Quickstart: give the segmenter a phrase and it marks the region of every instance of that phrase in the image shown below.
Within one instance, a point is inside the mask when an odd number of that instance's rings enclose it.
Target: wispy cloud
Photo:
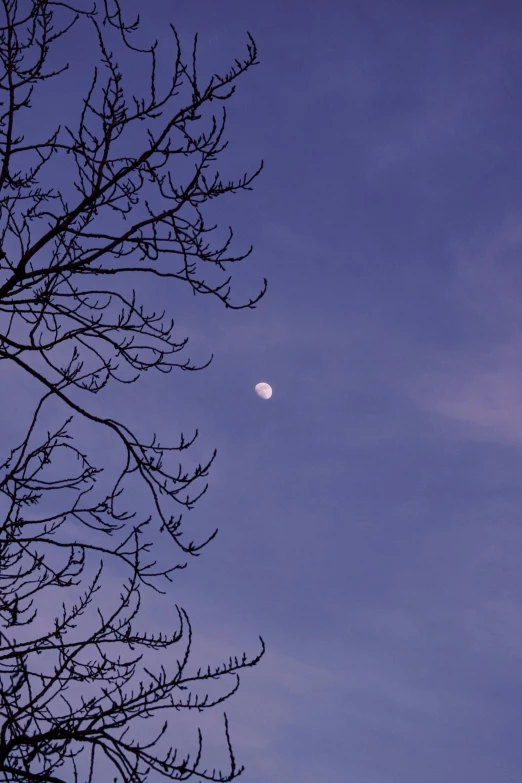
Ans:
[[[467,321],[469,338],[454,350],[435,353],[424,366],[414,385],[416,399],[422,407],[467,427],[468,436],[522,444],[522,271],[519,260],[522,249],[522,215],[512,214],[495,230],[488,233],[483,230],[473,240],[461,245],[454,245],[455,267],[448,293],[449,305],[459,312],[462,321]]]

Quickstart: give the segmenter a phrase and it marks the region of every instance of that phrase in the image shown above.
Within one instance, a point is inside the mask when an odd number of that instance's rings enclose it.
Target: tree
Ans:
[[[186,561],[164,570],[150,554],[153,544],[142,539],[147,525],[154,526],[187,557],[197,556],[218,531],[201,543],[185,542],[181,517],[172,508],[191,509],[206,490],[205,480],[216,454],[190,472],[171,464],[198,436],[162,446],[155,435],[145,443],[123,422],[92,411],[87,401],[113,382],[134,383],[145,370],[203,369],[179,358],[187,342],[173,338],[174,322],[144,308],[133,289],[128,294],[123,281],[156,277],[189,285],[195,295],[211,295],[232,309],[254,308],[267,286],[245,304],[233,302],[227,267],[251,255],[231,253],[232,229],[223,243],[212,242],[215,225],[208,225],[202,209],[213,199],[248,189],[261,170],[227,183],[213,165],[224,148],[225,104],[232,96],[238,79],[257,62],[256,44],[249,34],[246,57],[201,85],[197,64],[197,35],[187,61],[175,28],[171,25],[174,66],[170,87],[161,95],[156,80],[157,44],[142,49],[133,41],[140,21],[126,22],[118,0],[103,0],[102,8],[83,9],[59,0],[1,0],[0,215],[0,358],[20,369],[43,390],[21,442],[12,449],[0,468],[0,491],[6,505],[0,528],[0,781],[94,782],[101,757],[112,765],[115,781],[147,781],[151,772],[168,779],[232,780],[241,773],[233,753],[226,716],[224,728],[231,769],[225,774],[202,770],[202,733],[198,729],[198,751],[192,759],[171,748],[161,755],[156,745],[167,730],[168,721],[153,742],[142,744],[128,737],[138,717],[148,718],[166,710],[205,710],[220,704],[237,690],[240,670],[258,663],[265,649],[250,660],[245,654],[213,669],[188,671],[192,634],[188,613],[178,606],[179,628],[173,635],[148,635],[137,628],[142,589],[161,591],[158,581],[172,583],[172,572],[186,566]],[[23,120],[35,91],[58,79],[69,66],[49,67],[49,55],[71,30],[82,25],[95,36],[103,69],[95,69],[76,128],[59,126],[50,137],[35,140],[39,118],[32,116],[25,134]],[[73,417],[108,430],[125,451],[124,465],[106,493],[93,500],[101,471],[71,433]],[[126,97],[120,68],[110,47],[114,42],[133,57],[148,58],[150,81],[148,97]],[[85,624],[86,612],[98,596],[104,564],[113,562],[127,569],[128,579],[112,609],[97,608],[92,629]],[[143,670],[148,679],[137,681],[141,647],[163,652],[176,644],[184,646],[173,672]],[[140,521],[122,506],[128,477],[150,498],[152,513]],[[51,628],[39,629],[41,598],[66,589],[65,598]],[[74,180],[70,195],[53,184],[54,163],[62,156]],[[235,684],[214,697],[193,692],[231,675]],[[60,424],[40,434],[51,418],[49,406],[58,403],[66,411]],[[185,182],[175,184],[172,172],[177,161],[193,164]],[[146,126],[146,138],[139,147],[129,130]],[[97,557],[94,576],[86,581],[84,568]],[[223,103],[219,119],[209,109]],[[123,143],[136,149],[130,156]]]

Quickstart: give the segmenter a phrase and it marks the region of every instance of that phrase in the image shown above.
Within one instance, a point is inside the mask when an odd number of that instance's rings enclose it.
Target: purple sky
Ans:
[[[153,592],[145,599],[150,627],[163,628],[174,601],[184,605],[193,621],[196,659],[216,663],[244,650],[254,655],[261,633],[269,650],[259,666],[243,675],[241,690],[227,705],[236,757],[247,766],[243,783],[519,783],[522,766],[522,522],[522,70],[522,11],[517,3],[266,0],[262,2],[149,0],[142,24],[148,40],[162,35],[166,19],[175,22],[184,45],[199,30],[202,68],[214,72],[243,55],[247,29],[258,42],[261,64],[240,80],[229,110],[227,165],[232,177],[266,162],[253,192],[225,199],[214,208],[220,221],[235,228],[238,249],[254,243],[254,256],[237,270],[236,295],[254,294],[267,276],[269,293],[255,312],[229,312],[208,297],[195,299],[181,288],[150,285],[143,290],[143,304],[164,305],[190,340],[186,356],[204,362],[213,351],[214,363],[202,373],[151,374],[132,387],[114,386],[102,404],[145,436],[157,430],[165,443],[198,427],[202,436],[186,459],[202,460],[218,447],[207,495],[185,519],[195,538],[220,527],[220,535],[178,578],[163,602]],[[220,710],[200,722],[218,756],[222,742]],[[57,109],[80,99],[68,74],[55,94]],[[33,390],[17,375],[1,367],[19,398],[29,403]],[[82,430],[94,450],[110,450],[110,439],[89,427]],[[259,380],[273,385],[273,399],[263,402],[253,392]],[[69,50],[72,72],[88,75],[78,50]]]

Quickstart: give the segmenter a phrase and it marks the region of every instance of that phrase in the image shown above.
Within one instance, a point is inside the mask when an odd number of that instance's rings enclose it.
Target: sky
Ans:
[[[234,227],[238,248],[254,244],[254,254],[237,269],[235,292],[253,294],[267,277],[268,293],[255,311],[227,312],[218,302],[154,283],[143,286],[144,303],[166,307],[189,342],[187,357],[213,363],[202,373],[148,374],[133,386],[114,386],[102,403],[145,435],[157,430],[166,442],[198,428],[201,435],[192,453],[197,461],[218,450],[207,493],[186,521],[201,538],[219,526],[218,538],[178,576],[167,597],[144,596],[148,623],[162,629],[175,602],[185,607],[194,625],[195,660],[218,663],[242,651],[255,655],[261,634],[268,650],[260,665],[244,673],[240,690],[227,704],[232,740],[244,783],[440,783],[515,783],[520,780],[522,699],[522,252],[522,9],[515,2],[310,1],[149,0],[142,24],[146,39],[168,40],[165,21],[173,21],[185,46],[198,31],[202,68],[212,73],[243,55],[248,30],[258,43],[260,64],[240,80],[229,108],[227,168],[235,176],[266,162],[252,192],[225,199],[214,209],[221,222]],[[4,377],[2,427],[12,438],[38,390],[11,369],[0,367]],[[89,49],[63,44],[79,76],[66,76],[54,95],[57,111],[78,101]],[[95,453],[118,463],[107,436],[79,423],[79,431]],[[222,751],[221,712],[200,722],[218,756]],[[272,384],[273,398],[263,402],[253,391],[260,380]]]

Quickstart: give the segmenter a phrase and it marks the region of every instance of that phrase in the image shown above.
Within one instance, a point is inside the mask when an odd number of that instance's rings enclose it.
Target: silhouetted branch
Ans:
[[[141,744],[126,736],[136,718],[149,718],[166,709],[203,711],[222,704],[239,688],[239,670],[257,664],[265,649],[252,659],[230,659],[228,664],[191,673],[188,668],[193,632],[186,612],[176,605],[179,628],[171,635],[145,633],[138,628],[142,588],[163,592],[156,584],[187,563],[162,568],[151,554],[154,544],[143,537],[153,524],[187,555],[197,556],[218,531],[199,544],[182,542],[181,516],[172,514],[172,504],[190,510],[207,489],[205,480],[216,454],[190,472],[172,463],[198,436],[165,447],[156,438],[140,440],[125,423],[92,412],[84,401],[114,381],[133,384],[144,371],[199,370],[204,368],[180,357],[188,340],[174,338],[174,321],[147,308],[118,285],[121,276],[140,275],[189,285],[194,294],[211,295],[231,309],[254,308],[266,291],[266,279],[259,292],[242,304],[232,301],[230,266],[247,259],[253,248],[234,253],[232,227],[223,242],[213,241],[217,225],[208,225],[203,208],[212,199],[250,189],[263,166],[236,179],[225,179],[215,164],[225,148],[226,109],[214,113],[211,108],[232,98],[238,79],[257,62],[256,44],[249,34],[246,55],[226,72],[204,81],[198,72],[197,35],[187,61],[172,24],[173,72],[169,86],[162,92],[157,83],[157,42],[145,49],[132,42],[140,21],[125,22],[119,0],[107,0],[86,10],[56,0],[0,1],[0,356],[41,386],[42,394],[23,439],[0,466],[0,494],[7,507],[0,528],[0,780],[66,783],[97,780],[96,761],[105,757],[122,783],[144,783],[152,770],[171,780],[231,781],[242,772],[233,754],[226,715],[224,725],[231,770],[226,775],[201,769],[202,735],[198,729],[198,749],[193,759],[171,748],[164,756],[153,749],[167,730],[167,721],[153,742]],[[70,67],[48,68],[49,50],[80,24],[92,31],[102,67],[95,69],[76,126],[60,125],[48,136],[25,141],[21,120],[35,89],[64,73]],[[94,495],[102,470],[76,445],[71,430],[73,417],[107,429],[123,447],[123,466],[102,499]],[[122,73],[111,47],[110,37],[135,55],[149,60],[149,91],[146,97],[125,96]],[[99,599],[104,568],[113,562],[129,574],[118,598],[112,594],[87,627],[87,609]],[[170,672],[142,667],[145,679],[134,685],[144,648],[160,651],[181,643],[185,650]],[[136,514],[121,509],[127,477],[138,478],[152,503],[152,514],[138,522]],[[74,196],[49,185],[58,156],[68,156]],[[68,411],[61,425],[40,435],[41,424],[51,402],[61,402]],[[37,621],[56,604],[56,590],[65,589],[67,598],[45,631]],[[232,676],[234,682],[219,695],[200,694],[197,687]],[[183,160],[184,180],[173,182],[178,162]],[[98,562],[94,575],[86,581],[85,569],[93,560]],[[78,770],[78,756],[89,759],[87,773]],[[38,118],[29,133],[38,136]],[[146,127],[145,141],[137,132]]]

